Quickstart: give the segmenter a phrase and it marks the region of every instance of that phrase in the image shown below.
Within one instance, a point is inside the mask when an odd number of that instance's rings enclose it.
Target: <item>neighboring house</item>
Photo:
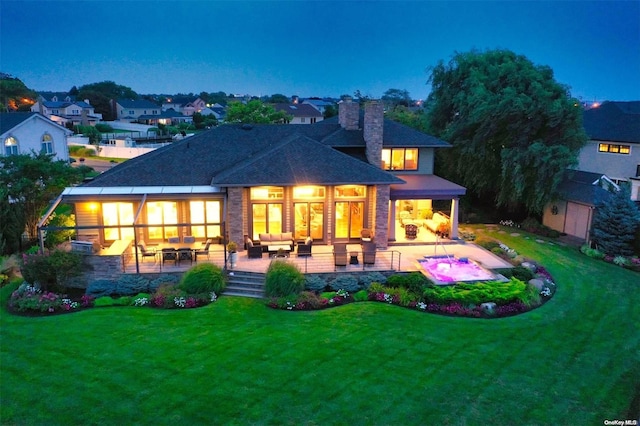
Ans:
[[[162,104],[162,110],[165,111],[171,109],[186,116],[192,116],[196,112],[201,112],[205,107],[206,109],[206,104],[201,98],[192,96],[175,96],[167,99],[167,101]]]
[[[630,178],[640,178],[640,101],[633,102],[605,102],[598,107],[584,111],[583,120],[585,130],[590,139],[586,146],[580,151],[578,169],[607,175],[615,182],[629,181]]]
[[[201,114],[206,117],[212,115],[220,122],[223,122],[226,116],[226,109],[218,104],[213,105],[215,106],[206,107],[200,111]]]
[[[612,191],[619,190],[618,186],[610,179],[606,175],[576,170],[567,170],[567,174],[558,189],[560,195],[560,199],[548,204],[543,213],[543,224],[555,230],[581,239],[586,241],[590,240],[590,234],[595,211],[600,204],[612,195]]]
[[[326,108],[331,106],[335,108],[336,104],[332,102],[320,99],[306,99],[301,103],[303,104],[307,104],[311,105],[319,111],[324,117],[324,115]]]
[[[313,124],[322,121],[324,118],[322,114],[315,108],[311,105],[307,104],[274,104],[274,109],[277,111],[281,111],[292,117],[288,122],[288,124]]]
[[[31,108],[31,112],[38,112],[53,121],[63,126],[89,125],[93,126],[102,119],[102,115],[95,113],[94,107],[90,104],[88,99],[81,101],[77,101],[74,96],[62,93],[55,93],[46,92],[39,94],[37,102]]]
[[[43,152],[50,154],[59,160],[69,161],[69,156],[66,137],[74,133],[64,127],[35,112],[16,112],[14,113],[0,113],[0,139],[2,143],[2,149],[0,155],[5,156],[17,154],[29,154]]]
[[[162,110],[160,106],[150,101],[142,99],[133,100],[131,99],[119,99],[112,101],[112,106],[115,110],[116,119],[122,121],[134,122],[138,121],[138,118],[142,116],[149,117],[160,117]]]
[[[398,123],[385,119],[382,104],[374,101],[367,104],[362,115],[358,103],[346,101],[340,105],[339,116],[313,125],[223,125],[115,166],[84,185],[65,189],[51,209],[61,202],[73,204],[76,217],[78,238],[94,240],[105,246],[121,241],[163,243],[170,237],[192,235],[199,241],[224,236],[241,244],[246,235],[258,240],[261,233],[291,232],[296,241],[311,236],[316,244],[332,244],[336,242],[359,242],[363,228],[373,229],[377,246],[384,249],[395,240],[395,230],[400,218],[411,214],[418,224],[434,200],[450,200],[449,231],[451,238],[457,238],[459,196],[465,195],[465,188],[433,175],[435,149],[451,147],[448,143]]]
[[[186,116],[179,112],[174,111],[173,109],[169,109],[168,111],[163,111],[158,115],[142,115],[137,118],[137,122],[143,124],[155,126],[159,124],[170,125],[177,125],[181,123],[192,123],[193,121],[192,116]]]

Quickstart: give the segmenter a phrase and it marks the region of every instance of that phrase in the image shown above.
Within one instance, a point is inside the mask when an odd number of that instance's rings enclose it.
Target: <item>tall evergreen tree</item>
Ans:
[[[633,254],[633,244],[636,231],[640,225],[640,211],[635,203],[630,197],[630,191],[628,185],[622,185],[620,190],[602,204],[598,208],[594,217],[594,221],[591,233],[594,240],[600,250],[610,255],[620,255],[629,256]]]

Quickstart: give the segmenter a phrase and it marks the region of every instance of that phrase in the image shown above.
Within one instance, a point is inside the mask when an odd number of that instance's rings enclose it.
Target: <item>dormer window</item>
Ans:
[[[12,136],[10,136],[5,139],[4,143],[5,149],[5,155],[17,155],[18,153],[18,143],[17,139]]]
[[[53,141],[51,135],[47,134],[44,134],[42,138],[41,145],[41,152],[47,154],[52,154],[54,153],[53,146]]]
[[[418,148],[394,148],[392,149],[382,149],[382,169],[387,170],[418,170]]]

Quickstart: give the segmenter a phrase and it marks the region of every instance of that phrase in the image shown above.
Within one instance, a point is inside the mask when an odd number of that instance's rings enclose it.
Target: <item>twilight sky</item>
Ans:
[[[270,1],[140,1],[0,0],[0,70],[21,79],[30,88],[40,91],[68,91],[70,87],[110,80],[142,94],[154,93],[173,94],[223,91],[227,93],[259,95],[341,96],[359,90],[366,95],[379,98],[388,88],[406,89],[415,100],[428,96],[428,67],[450,59],[455,52],[504,48],[526,56],[536,64],[551,66],[557,81],[570,86],[573,95],[587,101],[640,100],[640,0],[615,1]]]

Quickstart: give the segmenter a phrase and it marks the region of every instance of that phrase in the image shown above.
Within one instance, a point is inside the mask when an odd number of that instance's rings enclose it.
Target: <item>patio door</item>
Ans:
[[[360,233],[363,227],[364,221],[364,202],[360,201],[347,201],[343,202],[335,202],[335,239],[351,239],[360,238]]]
[[[294,234],[296,239],[303,239],[310,236],[316,242],[324,239],[324,223],[323,219],[324,215],[324,203],[320,202],[294,202]]]
[[[252,203],[252,239],[259,239],[259,233],[282,233],[282,203]]]

